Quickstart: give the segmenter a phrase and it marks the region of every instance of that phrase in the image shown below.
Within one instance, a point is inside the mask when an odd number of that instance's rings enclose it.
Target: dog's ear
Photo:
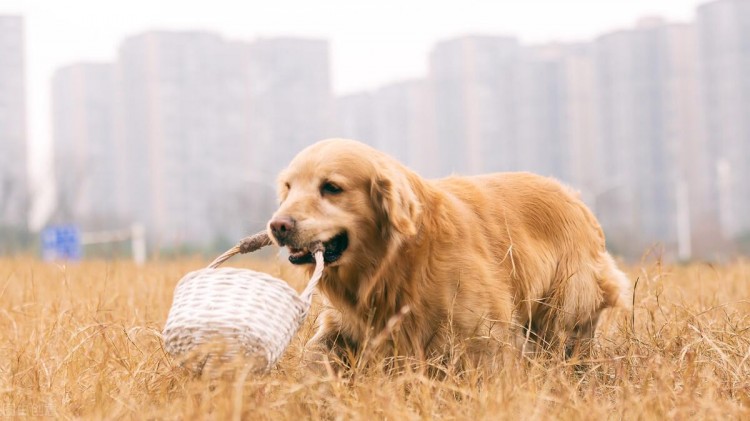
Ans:
[[[417,231],[417,221],[421,211],[421,207],[413,187],[406,174],[400,171],[390,171],[381,168],[371,182],[371,189],[370,193],[373,206],[378,215],[381,233],[385,238],[394,230],[403,235],[409,237],[415,235]]]

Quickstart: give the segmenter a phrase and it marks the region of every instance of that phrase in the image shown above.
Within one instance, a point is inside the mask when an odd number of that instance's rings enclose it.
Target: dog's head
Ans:
[[[289,261],[295,264],[307,264],[315,262],[308,249],[315,241],[325,244],[325,260],[328,266],[361,265],[363,259],[373,260],[394,242],[416,235],[420,206],[408,170],[386,155],[366,145],[352,140],[331,139],[319,142],[301,151],[280,175],[278,181],[278,193],[280,205],[268,224],[268,234],[277,245],[289,247]]]

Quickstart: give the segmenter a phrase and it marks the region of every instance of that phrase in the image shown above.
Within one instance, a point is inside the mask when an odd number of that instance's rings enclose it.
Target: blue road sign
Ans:
[[[82,254],[81,249],[80,232],[77,226],[73,225],[59,225],[45,228],[42,232],[42,256],[45,261],[64,260],[80,260]]]

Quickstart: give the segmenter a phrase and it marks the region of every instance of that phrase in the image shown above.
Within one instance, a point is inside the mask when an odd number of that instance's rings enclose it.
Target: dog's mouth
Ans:
[[[348,236],[346,232],[342,232],[323,243],[325,249],[324,254],[324,260],[326,264],[330,264],[339,260],[348,246]],[[289,261],[293,264],[298,265],[315,263],[314,257],[308,248],[295,248],[289,247]]]

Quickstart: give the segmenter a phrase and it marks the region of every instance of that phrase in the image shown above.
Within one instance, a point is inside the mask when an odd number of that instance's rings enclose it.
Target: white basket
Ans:
[[[304,321],[311,304],[311,297],[323,271],[323,254],[320,249],[315,251],[316,269],[304,292],[300,295],[285,282],[264,273],[245,269],[213,268],[241,249],[236,247],[220,257],[208,268],[191,272],[181,279],[175,290],[174,298],[163,333],[165,350],[178,359],[197,358],[204,363],[208,358],[217,358],[220,362],[239,358],[252,364],[255,371],[267,371],[277,362]]]

